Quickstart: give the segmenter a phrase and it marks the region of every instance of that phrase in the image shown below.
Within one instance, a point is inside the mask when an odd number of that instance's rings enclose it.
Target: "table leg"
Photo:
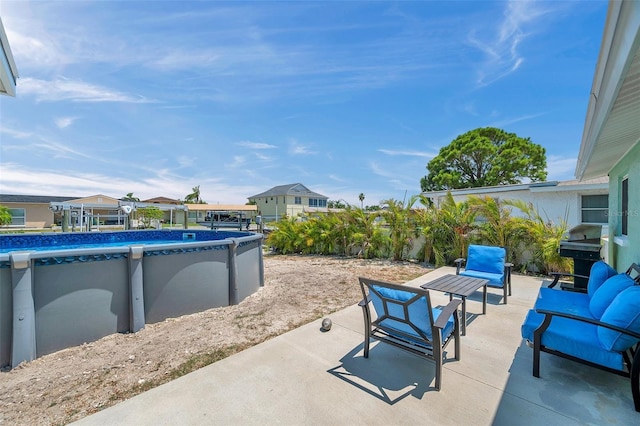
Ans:
[[[487,287],[486,283],[483,287],[483,314],[486,314],[487,296]]]
[[[466,296],[461,296],[462,302],[462,310],[461,329],[461,335],[466,335]]]

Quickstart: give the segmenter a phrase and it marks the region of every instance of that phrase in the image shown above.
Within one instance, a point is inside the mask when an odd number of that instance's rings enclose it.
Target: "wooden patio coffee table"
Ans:
[[[482,313],[486,315],[487,293],[487,286],[488,280],[451,274],[448,274],[419,286],[428,290],[436,290],[449,293],[450,301],[454,295],[462,297],[462,311],[461,334],[466,336],[466,300],[467,296],[471,295],[481,287],[483,287],[483,306]]]

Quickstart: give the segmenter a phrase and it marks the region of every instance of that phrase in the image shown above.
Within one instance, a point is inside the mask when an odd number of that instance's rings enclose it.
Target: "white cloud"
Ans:
[[[139,96],[135,96],[94,85],[85,82],[59,78],[58,79],[49,81],[31,78],[22,78],[20,81],[20,89],[21,95],[34,95],[38,101],[63,101],[68,100],[76,102],[110,102],[133,103],[148,103],[154,101]]]
[[[58,171],[41,168],[34,169],[26,168],[14,163],[3,163],[2,176],[0,183],[0,193],[15,194],[73,196],[84,197],[100,193],[116,198],[121,197],[132,191],[139,198],[144,199],[160,196],[165,196],[170,198],[181,199],[191,192],[193,186],[200,185],[202,198],[210,203],[233,204],[245,204],[248,196],[264,191],[263,186],[228,185],[219,178],[211,178],[201,179],[175,175],[162,170],[153,175],[142,176],[131,179],[98,173],[84,173],[72,171]]]
[[[502,120],[494,122],[488,125],[490,127],[495,127],[502,128],[515,123],[532,119],[533,119],[544,115],[548,113],[544,112],[543,113],[529,114],[524,115],[512,118],[506,118]]]
[[[63,117],[55,119],[55,123],[58,128],[63,129],[69,127],[76,119],[77,121],[77,117]]]
[[[255,152],[254,154],[257,159],[263,161],[268,161],[272,160],[272,157],[262,154],[258,152]]]
[[[577,157],[569,157],[550,155],[547,159],[547,169],[548,173],[547,180],[551,181],[555,180],[562,181],[575,179],[575,171],[577,163]]]
[[[40,34],[40,37],[33,35],[35,29],[31,28],[32,34],[28,35],[6,28],[7,37],[10,41],[12,53],[20,67],[27,67],[31,66],[40,67],[55,67],[67,61],[66,56],[63,51],[59,49],[56,43],[51,40],[46,34]]]
[[[181,155],[176,158],[177,163],[178,161],[179,166],[184,168],[187,167],[191,167],[194,163],[195,159],[194,158]]]
[[[246,163],[246,158],[243,156],[233,156],[233,161],[227,165],[225,166],[228,168],[238,168],[244,166]]]
[[[486,60],[478,69],[477,83],[481,86],[485,86],[507,76],[515,71],[521,66],[525,59],[520,50],[520,45],[524,39],[532,34],[524,28],[551,12],[543,8],[547,3],[529,0],[518,0],[507,2],[503,20],[499,23],[498,27],[492,29],[493,34],[484,37],[473,30],[468,37],[468,42],[484,53]]]
[[[311,150],[309,145],[304,145],[293,139],[290,142],[289,148],[289,152],[293,155],[315,155],[318,153],[317,152]]]
[[[408,150],[395,150],[383,149],[379,149],[376,151],[392,156],[403,156],[420,157],[429,158],[429,159],[433,158],[436,154],[432,153],[418,151]]]
[[[32,133],[17,130],[8,128],[4,126],[0,126],[0,133],[3,133],[17,139],[24,139],[32,137]]]
[[[273,145],[265,143],[246,141],[241,141],[236,144],[236,145],[258,150],[271,149],[278,148],[274,145]]]

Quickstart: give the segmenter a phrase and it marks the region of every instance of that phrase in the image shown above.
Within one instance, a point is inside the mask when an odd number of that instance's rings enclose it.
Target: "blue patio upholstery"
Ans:
[[[456,266],[456,274],[466,276],[488,280],[488,287],[503,288],[504,303],[507,304],[507,295],[511,295],[511,264],[506,262],[506,250],[502,247],[479,245],[469,245],[467,258],[460,258],[455,260]],[[461,268],[463,263],[467,262],[463,271]]]
[[[547,348],[554,349],[569,355],[620,371],[625,368],[622,353],[607,350],[600,342],[597,331],[598,327],[592,324],[562,317],[558,317],[553,319],[548,329],[543,333],[541,343]],[[530,342],[534,342],[534,333],[543,322],[545,315],[538,313],[534,310],[530,310],[521,328],[522,337]]]
[[[640,333],[640,286],[633,286],[622,291],[607,308],[601,318],[602,322]],[[639,342],[637,338],[603,327],[598,327],[597,333],[600,341],[605,348],[611,351],[624,351]]]
[[[380,322],[380,326],[387,328],[391,330],[396,330],[398,335],[402,335],[410,337],[418,341],[423,341],[425,335],[428,340],[432,340],[432,326],[433,318],[438,318],[443,309],[435,308],[431,308],[431,316],[427,310],[427,302],[424,296],[411,301],[415,298],[415,294],[407,291],[397,290],[379,286],[372,286],[376,291],[370,293],[371,301],[378,317],[385,315],[383,299],[379,295],[389,299],[388,308],[388,317]],[[454,324],[453,315],[451,315],[441,333],[446,336],[453,332]],[[407,313],[409,315],[405,315],[403,304],[391,302],[394,300],[401,302],[409,302]],[[400,321],[399,319],[405,320],[409,322]]]
[[[599,287],[609,278],[617,274],[617,271],[605,262],[601,260],[594,263],[591,268],[587,286],[587,293],[592,296]]]
[[[364,357],[368,359],[371,339],[379,340],[420,356],[433,360],[436,364],[435,373],[435,388],[440,391],[443,361],[445,356],[444,348],[453,340],[455,344],[454,349],[455,359],[460,360],[460,324],[458,310],[461,300],[457,299],[451,301],[443,308],[432,308],[428,290],[384,282],[360,277],[359,281],[364,299],[358,304],[362,307],[365,323]],[[372,317],[369,306],[373,305],[376,317]]]
[[[625,289],[634,285],[634,281],[630,277],[625,274],[619,274],[607,279],[590,297],[589,308],[593,318],[600,319],[605,311],[617,296],[619,294]]]
[[[640,339],[640,268],[634,263],[626,272],[612,276],[598,283],[611,272],[602,266],[597,266],[596,276],[591,278],[587,293],[580,293],[549,288],[541,288],[533,309],[529,311],[521,328],[522,337],[532,344],[534,350],[533,373],[534,377],[540,377],[540,352],[545,352],[583,363],[620,375],[631,378],[632,392],[636,411],[640,411],[640,351],[637,347]],[[631,278],[632,272],[636,274],[635,278]]]

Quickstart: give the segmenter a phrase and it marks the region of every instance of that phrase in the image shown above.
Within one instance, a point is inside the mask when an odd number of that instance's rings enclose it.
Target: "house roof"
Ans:
[[[599,55],[590,96],[582,139],[575,175],[579,180],[605,176],[640,140],[640,65],[640,1],[610,1]]]
[[[292,195],[297,196],[304,196],[318,198],[328,199],[328,197],[312,191],[300,183],[296,183],[292,184],[276,186],[262,193],[248,197],[250,199],[272,196]]]
[[[51,196],[29,195],[0,194],[0,203],[24,203],[43,204],[47,204],[51,202],[63,202],[76,199],[78,197]]]
[[[16,85],[16,81],[18,77],[18,72],[1,19],[0,20],[0,94],[3,94],[11,96],[15,96]]]
[[[454,195],[476,195],[494,193],[499,193],[517,191],[544,192],[553,192],[579,190],[602,190],[604,191],[608,189],[608,177],[603,177],[582,181],[575,180],[565,181],[556,181],[538,182],[519,184],[503,185],[487,187],[483,187],[423,192],[423,195],[430,197],[440,197],[446,195],[449,191]]]
[[[145,203],[164,204],[182,204],[182,201],[178,199],[172,199],[167,197],[160,196],[158,197],[151,198],[149,199],[143,200],[141,201]]]

